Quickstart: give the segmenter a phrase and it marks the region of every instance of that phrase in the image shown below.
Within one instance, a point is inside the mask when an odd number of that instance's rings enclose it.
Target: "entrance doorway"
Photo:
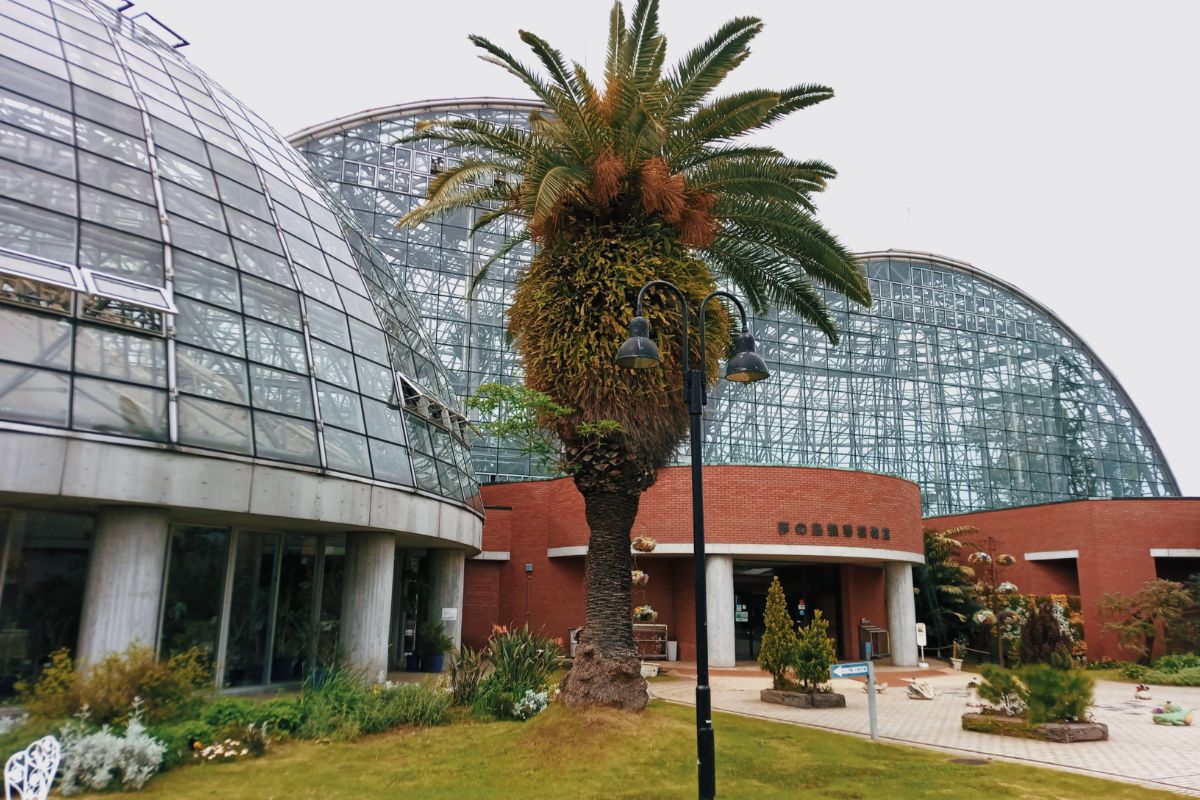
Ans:
[[[841,566],[837,564],[765,564],[761,562],[734,562],[735,623],[735,656],[737,660],[755,660],[758,656],[764,627],[763,622],[768,590],[774,577],[778,576],[782,585],[792,620],[806,626],[813,617],[813,611],[819,609],[829,624],[829,633],[835,639],[840,656],[845,657],[845,643],[841,642]]]

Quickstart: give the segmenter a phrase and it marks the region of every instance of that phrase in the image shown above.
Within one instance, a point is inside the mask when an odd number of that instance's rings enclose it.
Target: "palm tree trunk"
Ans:
[[[640,660],[633,640],[631,614],[632,600],[630,536],[640,500],[641,489],[609,486],[582,489],[590,534],[586,573],[587,594],[586,625],[580,637],[573,666],[561,684],[562,698],[568,705],[604,705],[630,710],[641,710],[648,700],[646,683],[640,672]]]

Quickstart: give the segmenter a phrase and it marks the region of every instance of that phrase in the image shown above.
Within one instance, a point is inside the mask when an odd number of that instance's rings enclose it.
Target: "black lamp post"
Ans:
[[[730,300],[740,312],[742,329],[735,339],[735,354],[727,361],[725,378],[737,382],[754,382],[769,376],[764,360],[755,351],[754,339],[747,326],[745,309],[737,298],[725,291],[713,291],[702,301],[699,312],[701,363],[697,368],[690,367],[689,318],[685,295],[679,288],[666,281],[651,281],[638,292],[634,316],[628,326],[629,336],[619,349],[616,360],[620,366],[636,369],[656,366],[662,361],[657,347],[650,337],[648,321],[641,315],[643,298],[650,288],[660,286],[673,292],[679,301],[683,334],[682,350],[683,386],[690,416],[690,429],[697,664],[696,711],[698,766],[698,795],[701,800],[715,798],[715,757],[708,667],[707,615],[703,505],[701,416],[707,400],[704,365],[705,343],[705,310],[709,302],[718,296]]]

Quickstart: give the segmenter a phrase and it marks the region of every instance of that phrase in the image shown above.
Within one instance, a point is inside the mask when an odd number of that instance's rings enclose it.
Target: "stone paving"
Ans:
[[[889,687],[877,699],[879,739],[1062,769],[1200,797],[1200,723],[1189,728],[1153,725],[1149,710],[1167,700],[1200,711],[1200,688],[1151,687],[1152,700],[1134,700],[1133,685],[1097,680],[1094,718],[1109,725],[1110,741],[1070,744],[1052,743],[962,731],[961,716],[967,709],[969,674],[931,668],[925,679],[938,692],[934,700],[917,700],[906,697],[906,683],[884,673],[877,676],[879,682],[889,681]],[[869,735],[867,699],[862,682],[834,679],[834,689],[847,695],[846,709],[797,709],[759,701],[759,690],[770,687],[770,678],[750,671],[743,675],[728,672],[711,677],[713,706],[718,710],[859,735]],[[688,676],[676,681],[650,683],[652,695],[670,701],[694,705],[695,678]]]

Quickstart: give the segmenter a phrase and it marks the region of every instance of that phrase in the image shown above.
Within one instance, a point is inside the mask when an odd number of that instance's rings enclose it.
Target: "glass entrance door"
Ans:
[[[814,609],[820,609],[824,618],[829,621],[829,635],[837,640],[841,631],[840,616],[841,570],[838,564],[764,564],[760,562],[734,562],[735,615],[735,658],[740,661],[757,659],[759,652],[768,590],[774,577],[778,576],[782,585],[793,622],[806,626],[812,618]]]

